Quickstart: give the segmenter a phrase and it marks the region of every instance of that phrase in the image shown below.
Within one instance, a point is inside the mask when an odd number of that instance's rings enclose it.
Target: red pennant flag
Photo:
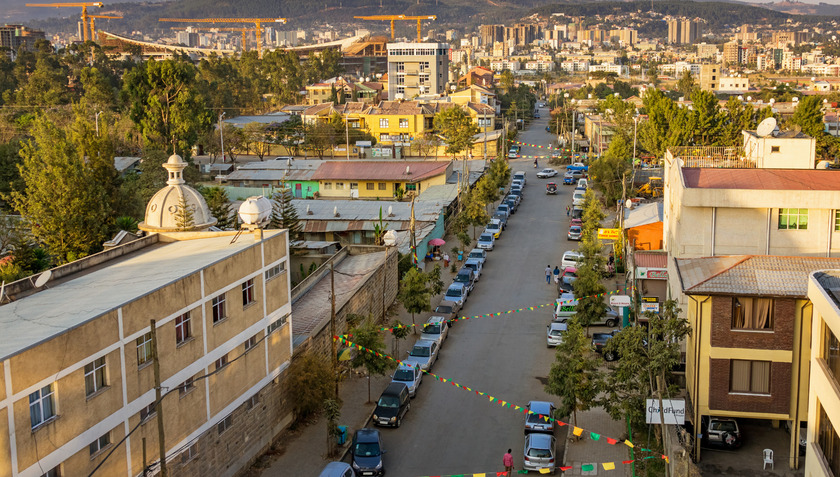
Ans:
[[[635,461],[631,460],[626,460],[621,462],[623,463],[621,464],[631,464]]]
[[[609,438],[606,439],[608,444],[613,445],[617,444],[618,441],[615,439],[607,437]]]
[[[563,466],[565,467],[560,467],[560,470],[563,471],[571,470],[574,467],[570,466]]]

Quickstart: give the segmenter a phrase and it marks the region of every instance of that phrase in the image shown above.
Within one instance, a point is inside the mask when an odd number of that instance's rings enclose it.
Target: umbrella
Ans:
[[[445,244],[446,243],[443,239],[437,238],[436,238],[429,241],[429,245],[434,246],[441,246]]]

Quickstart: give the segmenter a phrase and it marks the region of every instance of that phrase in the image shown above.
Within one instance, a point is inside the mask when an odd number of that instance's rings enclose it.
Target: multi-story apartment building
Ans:
[[[815,169],[814,139],[796,131],[760,136],[752,131],[744,131],[744,148],[671,148],[666,154],[663,234],[668,260],[669,294],[677,298],[691,325],[693,333],[686,339],[686,371],[689,419],[699,427],[704,416],[724,416],[755,420],[768,420],[775,426],[788,420],[796,430],[806,418],[810,346],[810,304],[806,291],[806,274],[824,268],[835,268],[840,258],[840,171]],[[798,438],[794,432],[790,442],[790,467],[798,467]],[[696,457],[700,456],[699,441],[694,449]]]
[[[624,46],[632,46],[636,44],[638,40],[638,35],[636,30],[632,29],[622,28],[624,29],[610,30],[609,33],[609,37],[610,41],[614,41],[619,43]]]
[[[699,25],[696,21],[683,19],[672,19],[668,21],[668,34],[667,41],[671,44],[690,44],[695,43],[697,39],[701,37],[702,33]]]
[[[707,44],[704,42],[697,45],[697,57],[702,59],[705,58],[714,58],[718,53],[718,49],[717,45],[713,44]]]
[[[518,60],[508,59],[498,59],[490,61],[490,68],[492,71],[499,72],[506,70],[515,71],[520,69],[521,65]]]
[[[720,65],[714,64],[703,64],[700,66],[699,83],[700,88],[705,91],[716,91],[718,88],[720,80]]]
[[[33,49],[36,40],[41,39],[45,39],[45,35],[43,31],[35,30],[30,29],[22,25],[4,25],[0,27],[0,48],[8,48],[6,54],[13,58],[21,45],[28,49]]]
[[[731,65],[738,65],[744,63],[746,60],[746,48],[741,47],[737,42],[729,42],[724,44],[723,55],[723,61]]]
[[[444,94],[448,75],[449,59],[448,55],[449,45],[445,43],[389,43],[387,47],[388,57],[388,94],[390,100],[402,98],[409,99],[422,94]]]
[[[481,25],[479,28],[480,41],[482,46],[491,47],[496,42],[504,42],[504,37],[505,29],[504,25]]]
[[[561,69],[566,72],[585,72],[589,71],[590,62],[586,60],[572,59],[574,60],[566,60],[561,63]]]
[[[291,409],[281,404],[283,375],[292,355],[290,289],[287,273],[288,235],[286,230],[258,230],[235,239],[232,232],[203,232],[214,221],[199,193],[183,185],[180,173],[186,165],[177,155],[169,160],[169,184],[148,203],[144,231],[158,231],[139,239],[52,270],[46,287],[27,279],[5,285],[5,303],[0,309],[4,338],[0,344],[0,476],[88,476],[98,465],[100,475],[133,477],[144,473],[144,456],[150,466],[160,459],[161,444],[171,473],[179,475],[234,475],[266,448],[281,429],[291,421]],[[195,210],[196,231],[170,232],[180,196]],[[155,380],[159,377],[163,396],[157,407]]]
[[[737,93],[744,93],[748,91],[750,86],[748,77],[734,76],[736,77],[721,77],[718,87],[718,91],[722,92]]]

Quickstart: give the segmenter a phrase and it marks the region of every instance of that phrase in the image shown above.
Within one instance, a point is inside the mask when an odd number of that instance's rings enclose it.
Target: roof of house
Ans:
[[[724,189],[781,190],[799,190],[840,191],[840,170],[792,169],[743,169],[721,168],[681,168],[686,188]]]
[[[637,267],[654,268],[667,268],[667,252],[648,252],[636,251],[633,255],[634,262]]]
[[[800,131],[790,130],[785,130],[783,131],[779,131],[774,134],[769,138],[792,139],[810,139],[812,137]],[[763,137],[758,135],[756,131],[748,130],[742,131],[755,137]]]
[[[114,157],[114,161],[115,169],[119,172],[125,171],[125,170],[141,161],[141,157]]]
[[[446,173],[450,161],[401,161],[397,162],[391,161],[349,161],[342,162],[336,161],[322,164],[311,178],[315,180],[366,180],[370,181],[381,180],[386,180],[406,182],[415,182]]]
[[[790,297],[803,298],[807,296],[808,278],[811,273],[819,270],[840,268],[840,258],[791,256],[740,255],[728,256],[676,259],[676,266],[683,292],[689,295],[730,295]]]
[[[275,124],[284,122],[292,116],[286,112],[275,112],[262,115],[244,116],[239,116],[223,120],[223,122],[241,128],[250,123],[257,123],[265,125]]]
[[[382,101],[377,105],[372,107],[368,110],[368,114],[399,115],[435,114],[433,108],[426,104],[421,103],[417,101]]]
[[[641,204],[633,208],[624,208],[624,220],[623,225],[624,229],[628,229],[663,221],[664,213],[664,203],[661,201],[651,203]]]

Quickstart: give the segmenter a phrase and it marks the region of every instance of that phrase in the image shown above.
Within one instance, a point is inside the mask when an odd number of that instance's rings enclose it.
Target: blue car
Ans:
[[[575,179],[574,175],[569,172],[567,172],[564,176],[563,180],[563,184],[566,185],[572,185],[576,183],[576,179]]]

